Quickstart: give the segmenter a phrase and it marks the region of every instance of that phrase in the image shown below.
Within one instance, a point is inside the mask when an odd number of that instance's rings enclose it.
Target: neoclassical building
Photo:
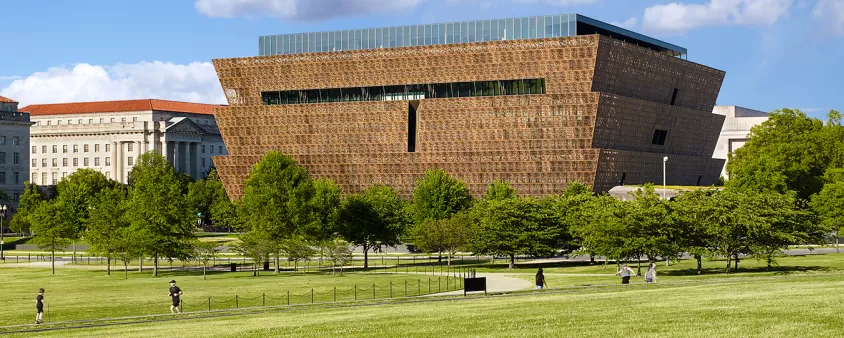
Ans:
[[[201,104],[149,99],[133,100],[30,105],[20,109],[29,113],[34,123],[31,128],[30,153],[31,180],[40,185],[55,185],[60,180],[80,168],[92,168],[121,183],[127,183],[129,174],[141,154],[154,150],[161,152],[178,172],[188,173],[196,179],[205,177],[213,165],[212,156],[227,154],[212,110],[220,105]]]
[[[29,175],[28,156],[30,124],[31,125],[29,114],[18,111],[18,102],[0,95],[0,189],[9,200],[0,202],[13,210],[17,207],[20,198],[24,191],[24,183]]]

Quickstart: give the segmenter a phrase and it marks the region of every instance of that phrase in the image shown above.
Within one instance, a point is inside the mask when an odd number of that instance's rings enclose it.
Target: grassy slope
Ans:
[[[175,278],[184,292],[184,311],[207,310],[207,297],[213,298],[212,309],[235,308],[234,296],[239,295],[239,307],[260,306],[262,293],[275,298],[267,299],[267,305],[287,304],[286,293],[291,292],[291,303],[309,303],[311,299],[311,288],[315,289],[315,302],[333,301],[333,287],[338,287],[337,296],[339,300],[354,300],[354,285],[365,290],[358,291],[358,299],[372,298],[372,284],[376,282],[376,297],[389,298],[389,282],[394,283],[393,296],[404,296],[404,282],[409,281],[408,294],[415,295],[421,288],[423,294],[427,292],[427,276],[396,274],[349,274],[338,276],[310,274],[306,276],[278,275],[267,274],[257,278],[246,272],[209,274],[208,280],[202,280],[201,272],[160,273],[160,277],[151,277],[148,271],[143,273],[131,272],[128,280],[124,280],[122,271],[107,277],[104,272],[66,269],[58,270],[57,275],[51,277],[49,270],[32,268],[5,268],[0,271],[0,283],[3,287],[3,305],[0,309],[0,325],[27,324],[34,320],[34,302],[38,287],[45,288],[52,321],[58,321],[168,313],[170,302],[168,295],[168,281]],[[422,287],[414,287],[420,278],[423,282]],[[446,289],[444,277],[440,288]],[[433,290],[438,287],[434,277]]]
[[[352,308],[306,309],[283,311],[268,314],[157,323],[154,330],[150,330],[151,324],[142,324],[52,332],[47,335],[67,337],[111,336],[130,337],[200,336],[209,337],[236,336],[405,336],[572,336],[579,337],[648,336],[700,337],[705,336],[798,336],[809,337],[838,336],[844,320],[837,311],[844,298],[841,292],[844,276],[835,272],[810,275],[784,275],[754,278],[733,278],[716,283],[644,285],[606,288],[559,294],[540,294],[522,297],[490,298],[465,301],[382,305]]]

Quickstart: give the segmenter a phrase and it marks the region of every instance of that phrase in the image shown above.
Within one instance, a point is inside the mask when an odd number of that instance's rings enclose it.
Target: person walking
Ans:
[[[170,308],[172,314],[181,313],[180,304],[180,297],[183,293],[181,289],[177,286],[175,280],[171,280],[170,282],[169,295],[172,299],[172,304]]]
[[[627,266],[627,264],[623,264],[620,270],[616,272],[616,275],[620,275],[622,279],[622,284],[625,285],[629,284],[630,279],[631,275],[638,276],[633,269]]]
[[[536,274],[536,280],[535,278],[536,284],[536,288],[537,290],[541,290],[544,288],[542,287],[547,287],[547,283],[546,283],[542,268],[539,268],[537,273]]]
[[[646,283],[650,284],[656,282],[657,278],[656,265],[655,263],[651,263],[646,273],[645,278]]]
[[[37,296],[36,297],[36,306],[37,312],[35,324],[39,324],[43,323],[43,316],[44,298],[44,294],[45,290],[42,288],[40,288]]]

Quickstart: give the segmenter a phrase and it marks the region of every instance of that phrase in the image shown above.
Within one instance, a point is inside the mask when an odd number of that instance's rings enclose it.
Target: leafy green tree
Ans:
[[[776,262],[776,257],[783,255],[782,251],[790,245],[801,243],[813,244],[822,242],[829,230],[817,222],[816,215],[801,201],[796,200],[791,194],[761,194],[755,196],[751,199],[752,205],[744,206],[756,212],[756,216],[748,234],[748,239],[753,256],[765,260],[769,270]]]
[[[484,198],[484,200],[488,201],[497,200],[503,200],[517,197],[516,196],[516,191],[510,185],[507,181],[501,180],[500,179],[494,181],[488,188]]]
[[[51,252],[51,273],[55,275],[55,251],[63,251],[66,246],[70,244],[74,229],[68,227],[69,223],[64,220],[69,216],[66,214],[69,209],[63,205],[64,201],[52,200],[53,201],[42,202],[30,217],[34,236],[31,243],[38,245],[41,249],[45,249]]]
[[[59,181],[56,188],[57,192],[57,199],[63,203],[59,204],[67,209],[63,214],[67,216],[61,221],[67,222],[66,228],[71,229],[70,238],[73,244],[73,256],[75,260],[76,248],[76,244],[82,237],[85,233],[90,211],[97,202],[99,193],[105,190],[110,189],[118,185],[118,183],[108,178],[100,172],[89,168],[84,168],[76,171]]]
[[[447,219],[457,213],[470,207],[472,203],[472,197],[468,188],[464,181],[451,177],[446,171],[440,169],[433,169],[425,171],[425,176],[416,183],[413,192],[413,203],[414,219],[416,224],[420,224],[426,220],[438,220]]]
[[[103,256],[107,258],[107,274],[110,276],[112,260],[116,258],[119,251],[126,248],[122,246],[124,239],[119,236],[124,233],[122,230],[130,227],[130,225],[125,216],[127,205],[127,199],[126,192],[122,186],[117,186],[100,191],[97,195],[90,210],[86,222],[87,230],[86,234],[89,245],[88,254]]]
[[[217,243],[212,241],[205,242],[197,241],[193,246],[195,250],[194,256],[198,261],[202,263],[203,267],[203,280],[205,280],[207,275],[206,273],[208,264],[218,255],[221,249]]]
[[[584,184],[577,182],[569,182],[569,183],[563,192],[563,196],[568,197],[584,195],[592,195],[592,189],[588,186]]]
[[[350,195],[343,202],[339,219],[339,234],[347,241],[364,249],[364,268],[368,270],[368,252],[373,249],[379,250],[384,246],[395,246],[401,243],[399,237],[405,233],[409,220],[404,203],[399,197],[395,190],[387,186],[377,185],[369,188],[361,195]]]
[[[143,248],[138,245],[143,239],[135,230],[128,226],[116,229],[112,234],[111,244],[113,249],[113,254],[115,259],[123,263],[124,271],[124,279],[128,279],[128,265],[132,260],[142,256],[143,252]]]
[[[43,195],[38,187],[35,183],[25,182],[24,185],[25,189],[23,194],[20,199],[19,206],[9,224],[9,229],[14,232],[19,233],[26,233],[30,231],[31,222],[30,220],[30,216],[47,197]]]
[[[282,241],[281,246],[281,250],[288,258],[288,260],[294,262],[294,275],[298,269],[298,261],[309,260],[317,253],[306,240],[302,235],[296,235]]]
[[[810,204],[811,208],[815,211],[820,218],[823,226],[833,230],[835,239],[836,251],[840,253],[840,246],[839,239],[842,227],[844,227],[844,180],[837,180],[832,180],[825,184],[821,191],[817,194],[812,196]]]
[[[683,248],[680,244],[680,231],[672,222],[667,201],[662,200],[654,190],[653,184],[648,184],[633,193],[634,200],[627,202],[628,210],[626,216],[623,220],[628,231],[627,239],[637,255],[637,263],[639,255],[644,255],[650,262],[654,262],[658,259],[669,259],[678,257],[683,252]],[[641,270],[641,263],[638,269]]]
[[[143,254],[153,258],[154,264],[153,274],[157,277],[159,259],[165,258],[171,261],[175,258],[186,260],[193,255],[194,226],[192,208],[185,197],[185,189],[179,178],[164,157],[154,151],[140,155],[136,165],[130,173],[129,199],[126,217],[132,228],[143,239],[138,243],[143,249]]]
[[[508,199],[488,201],[483,211],[470,243],[470,249],[477,254],[484,254],[503,255],[509,257],[509,267],[514,269],[515,261],[515,255],[522,254],[533,256],[548,256],[557,253],[561,245],[560,239],[563,231],[553,215],[553,211],[534,198],[508,198]]]
[[[784,109],[771,113],[768,120],[752,128],[749,141],[730,156],[727,167],[730,178],[726,183],[727,187],[760,192],[773,192],[784,193],[789,190],[797,192],[799,198],[805,198],[820,191],[822,187],[821,177],[833,158],[829,146],[823,143],[828,139],[822,121],[807,116],[799,110]],[[840,149],[841,140],[835,141]]]
[[[249,258],[253,261],[253,276],[259,277],[259,275],[257,264],[269,261],[270,254],[271,255],[279,252],[278,244],[271,241],[258,233],[252,232],[240,236],[241,242],[233,249],[243,256]]]
[[[317,179],[313,181],[314,193],[311,203],[315,221],[310,223],[301,231],[305,238],[317,245],[320,249],[320,263],[326,250],[338,228],[338,221],[342,200],[341,191],[338,185],[330,179]]]
[[[471,237],[474,221],[471,214],[467,209],[451,216],[449,219],[436,220],[428,219],[414,228],[414,244],[419,248],[427,252],[431,253],[435,252],[440,253],[439,258],[441,262],[443,252],[447,253],[449,267],[453,257],[457,250],[467,246]]]
[[[575,213],[572,214],[570,229],[576,244],[580,247],[580,251],[595,256],[603,256],[617,262],[636,256],[635,248],[630,245],[627,237],[629,233],[624,220],[627,216],[628,210],[626,203],[608,195],[603,195],[582,201]]]
[[[705,189],[699,189],[682,193],[674,200],[671,210],[671,221],[679,232],[679,245],[696,259],[698,274],[703,274],[702,258],[712,255],[716,248],[713,243],[713,234],[707,229],[714,228],[713,194],[719,193],[717,190]]]
[[[327,256],[332,263],[332,274],[336,275],[336,271],[338,266],[340,267],[340,274],[343,275],[343,267],[347,265],[352,259],[353,251],[349,244],[345,241],[339,238],[333,238],[326,247]]]
[[[254,235],[270,242],[276,250],[274,253],[276,265],[275,272],[279,273],[279,251],[282,241],[311,227],[314,221],[312,203],[314,189],[312,181],[303,167],[297,165],[292,158],[277,151],[271,151],[256,164],[246,181],[239,212],[242,218],[244,228]]]

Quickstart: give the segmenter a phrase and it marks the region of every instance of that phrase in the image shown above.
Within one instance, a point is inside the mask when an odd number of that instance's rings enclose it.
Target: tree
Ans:
[[[628,207],[627,217],[623,220],[628,231],[627,239],[636,253],[637,262],[640,262],[639,256],[644,255],[650,262],[654,262],[658,259],[669,259],[678,257],[683,251],[681,244],[679,229],[671,222],[670,213],[667,201],[663,200],[655,193],[653,184],[648,184],[633,193],[634,199],[626,203]],[[641,264],[639,264],[639,272],[641,275]]]
[[[124,247],[123,244],[124,239],[119,235],[124,234],[123,230],[130,227],[130,225],[125,216],[127,205],[127,201],[126,192],[122,186],[117,186],[100,191],[94,201],[86,221],[86,225],[88,229],[86,234],[89,245],[88,254],[103,256],[107,257],[107,274],[110,275],[111,269],[111,262]]]
[[[234,249],[243,256],[252,259],[253,263],[253,276],[259,277],[259,274],[257,266],[258,263],[268,261],[270,255],[279,251],[277,244],[264,237],[257,233],[252,232],[244,234],[240,237],[241,241]]]
[[[73,258],[75,261],[76,247],[76,243],[84,235],[88,221],[90,212],[96,203],[100,192],[115,187],[118,183],[108,178],[100,172],[89,168],[84,168],[76,171],[59,181],[56,188],[57,194],[56,198],[63,203],[57,204],[68,209],[62,214],[66,215],[63,221],[68,223],[65,227],[71,230],[69,237],[73,243]]]
[[[148,152],[139,157],[136,165],[130,173],[129,199],[126,217],[132,228],[141,239],[137,244],[143,248],[143,253],[153,258],[154,264],[153,275],[158,276],[158,263],[160,258],[165,258],[171,261],[175,258],[182,259],[188,259],[194,252],[192,245],[194,241],[192,208],[185,198],[185,190],[181,181],[165,158],[156,152]]]
[[[339,233],[346,241],[363,248],[365,257],[364,268],[368,270],[368,252],[372,249],[378,250],[384,246],[397,246],[400,242],[400,237],[405,231],[409,220],[404,203],[392,188],[380,184],[369,188],[361,195],[350,195],[344,200],[340,213]]]
[[[562,230],[553,215],[553,211],[534,198],[507,198],[509,199],[487,201],[474,234],[470,243],[471,250],[478,254],[504,255],[509,257],[509,267],[514,269],[515,261],[515,255],[522,254],[533,256],[550,256],[558,252],[561,245]]]
[[[783,250],[794,244],[805,243],[810,244],[821,243],[830,230],[817,222],[816,215],[810,211],[802,200],[798,200],[791,194],[759,194],[750,199],[753,204],[745,207],[755,211],[756,215],[748,234],[749,245],[752,253],[757,259],[764,259],[769,270],[776,262],[776,257],[781,256]]]
[[[440,262],[442,258],[441,252],[446,252],[449,266],[455,253],[459,249],[467,246],[472,233],[472,229],[475,221],[472,217],[471,213],[467,211],[461,211],[447,219],[439,220],[428,219],[414,229],[415,233],[415,245],[426,252],[436,252],[440,253]]]
[[[719,191],[710,189],[699,189],[682,193],[675,199],[671,209],[671,222],[679,232],[679,246],[693,256],[697,263],[697,273],[702,275],[702,258],[713,254],[715,247],[713,243],[713,235],[707,230],[715,227],[714,221],[713,196]]]
[[[63,221],[69,216],[65,214],[68,208],[63,205],[64,201],[58,201],[55,200],[41,203],[31,216],[32,228],[34,235],[32,243],[38,245],[41,249],[45,249],[51,252],[51,274],[55,274],[55,252],[63,249],[71,243],[70,239],[73,235],[73,229],[68,227],[69,222]]]
[[[824,227],[832,229],[835,237],[836,251],[840,253],[840,245],[839,240],[842,227],[844,227],[844,171],[840,169],[832,169],[825,175],[827,182],[819,193],[811,197],[810,206],[818,215]]]
[[[788,189],[797,192],[799,198],[805,198],[820,191],[822,187],[821,177],[833,158],[829,150],[835,148],[823,142],[830,139],[824,129],[822,121],[807,116],[799,110],[783,109],[770,114],[769,119],[751,129],[748,142],[729,157],[727,168],[730,178],[727,182],[726,187],[746,189],[752,191],[785,193]],[[838,139],[834,144],[840,149],[842,140]]]
[[[30,231],[31,221],[30,216],[46,198],[35,183],[25,182],[24,185],[24,193],[21,197],[17,210],[9,224],[9,229],[14,232],[19,233],[25,233]]]
[[[338,227],[338,221],[342,200],[340,187],[330,179],[317,179],[313,181],[314,192],[311,204],[315,221],[310,223],[303,229],[302,233],[306,239],[316,244],[320,249],[320,262]]]
[[[143,239],[143,238],[129,226],[119,228],[112,233],[113,238],[111,240],[115,259],[123,263],[124,269],[124,279],[128,279],[128,266],[132,259],[140,257],[143,253],[143,248],[138,245]]]
[[[294,275],[298,269],[298,262],[304,260],[309,260],[314,256],[316,252],[304,238],[303,236],[299,235],[284,239],[281,244],[281,250],[288,258],[288,260],[294,262]]]
[[[450,218],[453,215],[470,207],[472,203],[472,198],[469,190],[465,182],[452,177],[442,169],[432,169],[426,171],[424,177],[417,182],[413,190],[413,205],[414,219],[416,224],[420,224],[427,220],[441,220]]]
[[[272,243],[272,247],[279,249],[282,241],[310,227],[314,220],[311,201],[314,195],[314,188],[311,180],[306,170],[300,166],[290,157],[275,151],[271,151],[256,164],[245,182],[245,187],[239,211],[243,221],[243,227],[254,235]],[[279,273],[279,250],[274,252],[276,265],[275,272]]]
[[[488,201],[495,200],[501,200],[508,199],[516,197],[516,191],[511,187],[507,181],[501,180],[499,179],[490,184],[485,195],[484,200]]]
[[[221,249],[217,243],[212,241],[204,242],[198,241],[192,246],[196,249],[194,255],[203,265],[203,279],[206,280],[206,272],[208,264],[211,261],[217,256]]]
[[[584,201],[570,216],[571,223],[569,231],[573,234],[575,243],[580,247],[580,251],[595,256],[603,256],[618,262],[636,255],[627,238],[628,230],[622,220],[626,217],[628,210],[626,203],[608,195],[602,195]]]
[[[352,259],[352,249],[347,242],[339,238],[334,238],[327,243],[326,250],[327,254],[332,263],[332,274],[336,274],[336,269],[339,265],[341,276],[343,273],[343,267],[349,263]]]

